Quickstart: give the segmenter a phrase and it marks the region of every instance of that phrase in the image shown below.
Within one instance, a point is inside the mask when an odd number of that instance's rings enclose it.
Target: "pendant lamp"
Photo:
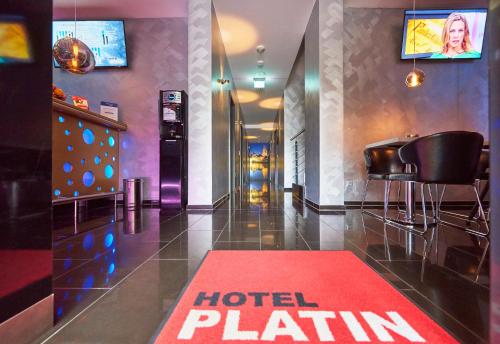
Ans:
[[[76,25],[76,0],[74,6],[75,12],[75,21],[74,37],[70,35],[58,40],[53,47],[53,56],[62,69],[75,74],[85,74],[91,72],[95,67],[95,58],[93,53],[85,43],[76,38],[77,34]]]
[[[416,50],[416,12],[415,14],[416,8],[416,0],[413,0],[413,41],[414,49],[413,51],[414,55],[413,62],[413,70],[406,76],[405,83],[408,88],[413,88],[420,87],[424,83],[425,77],[425,73],[420,69],[416,68],[416,56],[415,58]]]

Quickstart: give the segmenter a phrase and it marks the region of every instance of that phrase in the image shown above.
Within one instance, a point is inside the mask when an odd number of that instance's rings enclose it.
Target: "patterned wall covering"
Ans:
[[[119,186],[118,172],[119,168],[119,140],[120,134],[116,129],[112,129],[62,113],[54,112],[52,116],[53,125],[52,138],[52,199],[90,195],[103,192],[113,192],[118,190]]]
[[[306,143],[306,198],[316,204],[330,206],[343,206],[344,202],[343,140],[343,70],[342,55],[343,43],[342,37],[343,17],[343,0],[319,0],[315,5],[305,33],[305,81]]]
[[[319,18],[320,98],[320,191],[320,205],[327,205],[344,206],[344,160],[343,143],[344,129],[343,125],[344,115],[343,61],[343,0],[319,0]]]
[[[490,53],[490,90],[489,102],[490,106],[491,144],[492,153],[490,162],[491,166],[491,201],[492,217],[491,222],[492,226],[491,243],[491,257],[490,261],[491,285],[490,339],[491,343],[500,343],[500,235],[499,231],[500,225],[500,97],[498,96],[500,93],[500,42],[498,38],[498,32],[500,32],[500,0],[492,0],[490,3],[489,31]]]
[[[212,24],[211,28],[212,36],[212,80],[212,162],[212,200],[211,205],[229,193],[229,184],[230,180],[229,171],[230,160],[229,153],[229,146],[230,104],[231,90],[234,86],[234,83],[226,54],[214,8],[212,6]],[[225,79],[230,80],[230,84],[221,85],[217,83],[217,79]]]
[[[160,89],[172,89],[187,90],[187,18],[167,18],[165,19],[132,19],[125,22],[129,68],[121,70],[97,70],[87,75],[77,76],[54,69],[53,73],[54,83],[63,89],[68,95],[79,95],[88,98],[92,110],[99,113],[99,105],[101,100],[119,103],[119,119],[128,124],[128,130],[121,136],[120,159],[120,171],[119,178],[140,177],[145,178],[144,198],[148,200],[158,200],[159,177],[159,164],[158,99]],[[188,128],[197,134],[197,125]],[[196,97],[190,97],[191,102],[196,101]]]
[[[290,74],[284,93],[284,181],[284,188],[291,188],[294,181],[295,171],[295,152],[294,143],[289,140],[305,127],[305,103],[304,105],[305,91],[304,80],[305,74],[304,45],[302,43]]]
[[[212,79],[211,43],[212,9],[211,2],[206,0],[189,0],[188,37],[188,78],[190,99],[189,108],[189,165],[188,170],[189,178],[188,205],[212,205],[212,120],[211,116],[212,102]]]
[[[344,81],[345,120],[344,125],[345,187],[346,201],[361,201],[364,186],[365,170],[362,153],[366,144],[411,133],[425,135],[440,131],[455,130],[470,130],[479,131],[488,139],[488,58],[486,52],[481,60],[454,62],[416,61],[425,72],[427,77],[423,87],[412,90],[407,89],[404,84],[404,78],[412,67],[412,62],[400,60],[402,23],[402,9],[345,9],[344,24]],[[374,183],[367,200],[381,200],[383,192],[380,183]],[[451,198],[468,195],[472,196],[471,192],[458,188],[446,194]]]
[[[305,163],[306,167],[305,182],[305,198],[317,204],[320,204],[320,179],[319,166],[320,162],[319,129],[320,122],[319,119],[319,92],[320,88],[319,84],[319,4],[316,2],[306,29],[305,36],[305,97],[304,101],[305,107],[305,126],[306,130],[305,143]]]

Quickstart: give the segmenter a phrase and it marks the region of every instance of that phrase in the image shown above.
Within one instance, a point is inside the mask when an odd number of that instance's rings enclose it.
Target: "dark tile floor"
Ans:
[[[320,215],[292,202],[291,195],[274,191],[267,185],[252,183],[243,195],[229,201],[212,214],[180,213],[162,213],[157,209],[143,209],[139,211],[119,212],[118,222],[106,211],[99,211],[89,216],[89,220],[75,228],[68,219],[58,221],[55,232],[54,257],[55,327],[37,341],[46,343],[147,343],[155,333],[186,283],[195,273],[200,262],[208,250],[349,250],[353,252],[463,343],[487,343],[489,295],[488,256],[478,270],[481,258],[488,247],[487,239],[479,239],[449,227],[441,226],[424,237],[387,225],[375,217],[362,213],[358,210],[350,210],[344,215]],[[423,252],[427,249],[428,259],[423,261]]]

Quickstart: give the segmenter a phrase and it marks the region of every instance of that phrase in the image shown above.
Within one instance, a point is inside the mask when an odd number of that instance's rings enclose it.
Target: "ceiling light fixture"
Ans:
[[[413,61],[413,70],[406,76],[405,83],[408,88],[416,88],[420,86],[424,83],[425,77],[425,73],[420,69],[416,68],[416,31],[417,27],[416,22],[416,0],[413,0],[413,45],[414,49],[413,52],[414,56]]]
[[[77,18],[76,11],[77,5],[75,0],[74,3],[74,33],[69,33],[68,36],[58,40],[54,45],[53,50],[53,56],[62,69],[75,74],[85,74],[91,72],[95,67],[95,58],[93,53],[86,44],[77,38]]]
[[[261,90],[265,89],[266,83],[266,74],[263,70],[264,64],[263,53],[266,51],[265,46],[261,45],[257,45],[256,50],[259,55],[259,59],[257,60],[257,64],[258,70],[253,79],[255,89]]]

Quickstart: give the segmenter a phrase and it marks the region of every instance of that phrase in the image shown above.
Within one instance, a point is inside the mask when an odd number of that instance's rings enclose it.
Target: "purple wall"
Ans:
[[[128,131],[122,134],[120,152],[120,179],[132,177],[145,177],[144,200],[158,200],[159,150],[158,115],[158,95],[160,89],[172,89],[187,90],[187,18],[166,18],[164,19],[130,19],[125,22],[129,68],[121,70],[97,70],[85,76],[76,76],[57,69],[53,71],[54,83],[65,91],[67,95],[77,95],[86,97],[92,110],[98,113],[101,100],[119,103],[119,119],[128,124]]]

